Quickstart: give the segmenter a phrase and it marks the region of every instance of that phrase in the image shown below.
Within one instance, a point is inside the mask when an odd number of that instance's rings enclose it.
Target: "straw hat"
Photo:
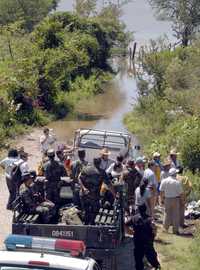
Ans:
[[[109,148],[103,148],[100,152],[101,155],[106,155],[108,156],[112,153],[107,149]]]
[[[177,149],[173,149],[170,151],[170,155],[178,155],[179,153],[175,150]]]
[[[163,166],[166,167],[166,166],[170,166],[171,165],[171,161],[169,159],[165,159],[167,160],[164,160]]]
[[[153,158],[160,157],[162,155],[158,152],[154,152],[153,154]]]

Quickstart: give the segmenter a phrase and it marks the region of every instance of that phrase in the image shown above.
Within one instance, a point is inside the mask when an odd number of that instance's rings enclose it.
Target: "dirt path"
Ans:
[[[3,170],[1,172],[0,181],[1,185],[0,196],[0,245],[1,248],[3,246],[3,242],[6,236],[10,233],[11,233],[11,228],[12,212],[6,210],[6,206],[8,197],[8,193]],[[39,150],[39,145],[38,141],[41,134],[41,130],[39,129],[35,129],[29,134],[25,135],[21,137],[15,142],[12,143],[18,147],[23,146],[25,150],[26,151],[30,154],[29,160],[28,162],[31,169],[36,169],[37,165],[41,158],[41,154]]]

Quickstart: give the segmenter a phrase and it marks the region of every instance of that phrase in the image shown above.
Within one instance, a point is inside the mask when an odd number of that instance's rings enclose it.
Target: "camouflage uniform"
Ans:
[[[55,213],[55,205],[50,201],[46,201],[38,190],[35,184],[33,184],[29,187],[24,186],[26,185],[22,185],[22,187],[20,187],[20,195],[22,200],[23,206],[23,212],[29,214],[33,214],[37,213],[41,215],[42,221],[47,224]]]
[[[80,174],[83,168],[87,166],[88,164],[88,162],[87,161],[78,159],[72,163],[71,170],[71,177],[73,180],[73,184],[72,186],[74,198],[74,203],[77,207],[81,208],[80,195],[79,197],[80,188],[80,184],[79,186],[78,179]]]
[[[55,203],[56,205],[59,204],[60,199],[59,198],[59,183],[61,179],[62,176],[66,176],[67,174],[64,165],[63,166],[60,162],[53,160],[49,160],[44,166],[44,168],[45,176],[48,181],[46,184],[46,198],[51,201]]]
[[[141,181],[142,177],[140,173],[134,168],[127,168],[123,173],[121,179],[122,177],[122,181],[126,183],[127,188],[126,205],[127,207],[132,206],[134,205],[135,199],[135,190],[139,185]]]
[[[80,195],[82,206],[85,212],[85,224],[89,224],[93,225],[94,223],[95,218],[99,210],[100,206],[99,199],[100,201],[100,192],[101,186],[104,181],[109,185],[108,180],[108,179],[105,180],[102,176],[102,174],[98,169],[91,165],[89,165],[83,169],[81,173],[79,178],[80,178],[81,183],[88,191],[86,194],[83,189],[81,189],[80,194]]]

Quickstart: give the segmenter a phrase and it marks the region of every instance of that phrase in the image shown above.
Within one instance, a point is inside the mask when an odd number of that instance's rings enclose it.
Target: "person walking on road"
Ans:
[[[138,213],[132,217],[131,217],[126,221],[126,225],[132,225],[134,232],[134,247],[135,245],[134,254],[135,258],[136,270],[144,270],[144,263],[143,261],[145,256],[154,269],[160,269],[160,264],[157,257],[157,254],[154,248],[155,229],[155,225],[152,222],[152,218],[149,217],[146,213],[146,206],[147,205],[143,204],[138,207]]]
[[[163,226],[166,231],[168,231],[168,230],[171,224],[172,225],[174,234],[179,234],[180,218],[180,205],[183,199],[183,190],[181,182],[176,178],[177,176],[177,171],[174,167],[169,170],[169,177],[165,179],[161,182],[160,188],[161,196],[161,202],[164,203],[165,210],[164,217]]]
[[[50,133],[50,132],[49,128],[44,128],[43,133],[43,134],[40,138],[40,145],[41,151],[44,155],[50,148],[52,149],[54,142],[55,144],[56,139],[55,135]]]

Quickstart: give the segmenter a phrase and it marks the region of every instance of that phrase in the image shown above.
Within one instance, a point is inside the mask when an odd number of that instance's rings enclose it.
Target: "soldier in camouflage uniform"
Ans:
[[[126,168],[123,172],[121,178],[122,183],[125,183],[126,185],[126,190],[127,194],[126,199],[126,204],[127,210],[130,210],[130,213],[132,209],[133,209],[135,201],[135,190],[139,185],[141,181],[142,177],[135,167],[135,163],[134,160],[128,160],[126,166]],[[129,208],[133,208],[131,209]]]
[[[28,172],[23,175],[23,176],[22,180],[24,184],[21,185],[20,190],[20,194],[23,205],[23,212],[27,214],[40,214],[43,223],[49,223],[49,222],[54,215],[55,213],[55,205],[50,201],[44,199],[44,198],[37,188],[36,184],[34,183],[34,179],[36,174],[31,173],[33,172]]]
[[[85,213],[85,223],[86,225],[91,224],[89,225],[94,225],[94,221],[100,207],[100,190],[103,182],[105,182],[110,188],[111,184],[108,178],[105,173],[100,168],[101,160],[99,159],[94,159],[94,163],[93,165],[89,165],[83,168],[82,172],[80,173],[79,180],[81,188],[80,193],[80,195],[82,207]]]
[[[74,196],[74,203],[77,207],[81,208],[81,204],[79,195],[80,189],[79,180],[79,176],[83,168],[87,166],[88,165],[88,161],[85,160],[86,153],[85,150],[78,150],[78,159],[72,163],[71,168],[71,178],[73,179],[73,183],[72,187]]]
[[[44,166],[44,168],[45,176],[48,181],[46,184],[46,198],[51,201],[57,206],[58,206],[60,200],[59,195],[59,185],[62,176],[66,176],[68,174],[67,173],[63,164],[62,164],[58,161],[55,160],[55,151],[52,149],[51,149],[47,151],[47,155],[49,159],[49,160]]]

